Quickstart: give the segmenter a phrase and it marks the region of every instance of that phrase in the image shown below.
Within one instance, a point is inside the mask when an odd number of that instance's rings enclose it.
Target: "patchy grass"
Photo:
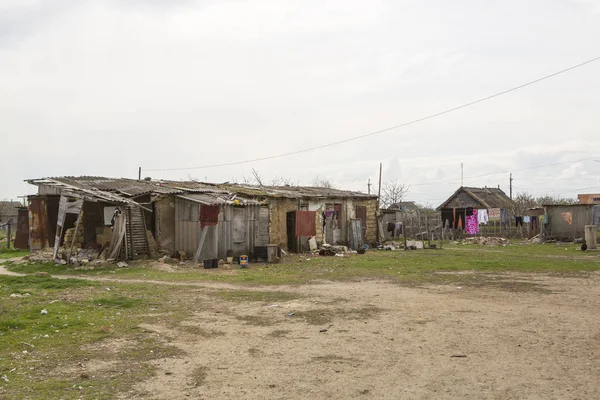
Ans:
[[[194,370],[190,376],[190,382],[189,384],[194,387],[202,386],[204,383],[208,375],[207,370],[208,370],[206,367],[202,366],[194,369]]]
[[[100,307],[110,307],[122,309],[125,308],[131,308],[139,304],[142,301],[139,299],[135,299],[122,296],[117,296],[115,297],[105,297],[91,300],[91,304],[96,304]]]
[[[276,338],[280,338],[285,337],[291,333],[291,331],[289,330],[275,330],[267,334],[271,337]]]
[[[222,290],[213,292],[214,295],[224,300],[240,302],[256,302],[271,303],[291,301],[300,297],[300,296],[292,293],[276,291],[254,291],[232,290]]]
[[[207,270],[192,266],[173,272],[162,271],[148,267],[142,262],[136,262],[131,267],[119,269],[113,266],[104,266],[96,269],[78,270],[65,266],[26,264],[7,266],[11,272],[33,273],[40,270],[59,275],[79,274],[93,276],[112,276],[122,279],[142,279],[181,282],[207,281],[254,285],[302,284],[322,280],[342,281],[366,279],[383,279],[408,284],[417,284],[430,281],[436,283],[453,282],[453,278],[436,276],[435,272],[448,272],[469,270],[494,273],[501,272],[535,272],[569,274],[577,274],[600,270],[600,252],[578,252],[578,245],[530,244],[489,247],[473,245],[452,245],[446,244],[442,250],[395,251],[373,251],[363,255],[351,255],[344,257],[329,257],[289,255],[279,264],[250,264],[250,268],[223,267]],[[238,297],[243,299],[244,295],[231,295],[231,299]]]
[[[7,259],[12,258],[23,257],[29,254],[29,250],[25,250],[13,249],[15,248],[7,249],[4,244],[0,249],[0,259]]]
[[[357,319],[355,320],[369,319],[374,317],[384,310],[374,306],[368,306],[358,309],[317,309],[295,312],[294,321],[305,322],[312,325],[324,325],[331,324],[336,318],[343,319]]]
[[[74,279],[61,279],[31,276],[17,277],[0,275],[0,376],[6,376],[8,381],[0,380],[0,398],[53,398],[74,399],[78,398],[115,399],[117,393],[125,391],[141,380],[151,377],[154,372],[150,360],[182,355],[181,350],[164,343],[164,339],[151,334],[140,332],[138,325],[146,320],[144,316],[152,308],[160,307],[160,312],[169,313],[178,305],[166,300],[173,294],[169,287],[134,284],[110,284]],[[88,369],[89,359],[106,367]],[[110,350],[115,340],[125,344],[120,348]]]

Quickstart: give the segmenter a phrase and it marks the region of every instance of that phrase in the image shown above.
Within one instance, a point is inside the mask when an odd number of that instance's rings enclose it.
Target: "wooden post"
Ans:
[[[11,221],[10,219],[7,223],[7,249],[10,249],[11,241]]]
[[[78,215],[72,240],[69,252],[69,254],[67,262],[70,264],[71,262],[72,253],[75,242],[77,235],[79,225],[82,218],[83,210],[83,205]]]
[[[427,247],[431,247],[431,242],[429,239],[429,217],[426,213],[425,216],[425,230],[427,233]]]
[[[379,180],[378,196],[377,209],[381,208],[380,207],[381,186],[382,178],[382,163],[380,163]]]
[[[406,230],[405,217],[404,219],[405,214],[403,212],[402,217],[402,231],[404,243],[404,248],[406,251],[408,247],[407,246]]]
[[[197,262],[198,262],[203,245],[206,237],[207,233],[209,227],[205,227],[204,229],[201,229],[202,233],[201,234],[196,252],[194,256],[194,261]]]

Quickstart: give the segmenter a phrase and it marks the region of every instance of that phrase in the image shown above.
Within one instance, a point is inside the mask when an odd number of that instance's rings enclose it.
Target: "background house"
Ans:
[[[600,194],[578,194],[578,199],[580,204],[593,204],[600,205]]]
[[[445,228],[462,230],[465,226],[465,217],[472,214],[474,210],[487,209],[490,215],[493,215],[487,225],[480,227],[480,234],[485,235],[506,235],[523,234],[522,227],[515,226],[515,217],[514,212],[516,204],[499,188],[489,188],[461,187],[437,208],[441,213],[442,222]]]
[[[18,217],[18,208],[23,206],[20,202],[14,201],[0,201],[0,229],[4,230],[8,229],[6,225],[10,220],[12,226],[16,226]]]
[[[544,205],[545,213],[547,220],[545,227],[544,234],[545,238],[566,241],[571,241],[584,237],[584,229],[585,225],[597,225],[600,229],[600,205],[588,204],[576,204],[572,205]]]

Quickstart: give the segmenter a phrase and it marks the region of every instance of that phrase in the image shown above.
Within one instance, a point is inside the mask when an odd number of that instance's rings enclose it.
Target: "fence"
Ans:
[[[405,213],[398,211],[383,210],[382,224],[383,228],[383,237],[385,241],[403,240],[405,235],[408,240],[427,240],[431,241],[460,240],[469,237],[477,236],[484,237],[524,238],[531,238],[539,234],[544,235],[547,231],[546,226],[541,223],[524,222],[518,226],[516,216],[509,214],[507,224],[500,221],[490,221],[486,224],[479,225],[479,232],[475,235],[469,235],[462,229],[454,229],[442,226],[442,218],[440,212],[415,212]]]

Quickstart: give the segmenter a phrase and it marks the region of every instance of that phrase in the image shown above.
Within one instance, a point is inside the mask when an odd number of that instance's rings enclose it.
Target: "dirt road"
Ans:
[[[313,398],[349,399],[597,399],[600,395],[600,277],[595,272],[587,277],[554,277],[532,274],[487,276],[488,284],[482,285],[409,287],[376,281],[318,284],[267,288],[283,292],[282,301],[225,301],[207,293],[216,289],[259,290],[241,286],[204,283],[180,292],[182,301],[193,310],[183,322],[173,324],[170,315],[156,315],[153,323],[140,326],[149,334],[180,350],[178,355],[152,361],[159,371],[154,378],[136,384],[133,390],[122,394],[121,398],[174,399],[300,399]],[[93,349],[107,354],[136,344],[116,340],[97,343]],[[99,375],[124,368],[90,359],[88,367]]]

